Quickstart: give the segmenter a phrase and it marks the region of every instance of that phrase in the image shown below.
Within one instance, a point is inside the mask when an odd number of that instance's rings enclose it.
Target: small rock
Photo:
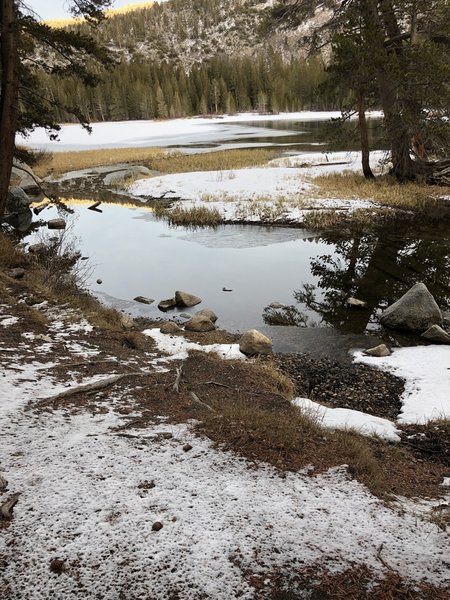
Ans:
[[[163,528],[163,524],[160,522],[154,522],[152,526],[152,530],[157,532],[159,531]]]
[[[181,318],[186,319],[190,319],[192,316],[192,314],[186,313],[180,313],[178,316]]]
[[[193,447],[189,444],[185,444],[182,449],[183,449],[184,452],[187,452],[191,450],[192,448]]]
[[[218,317],[212,310],[208,309],[203,309],[197,312],[196,311],[196,315],[206,316],[211,322],[215,323],[218,319]]]
[[[39,334],[35,336],[35,339],[49,343],[53,342],[52,338],[50,336],[42,334]]]
[[[163,312],[165,312],[172,309],[176,307],[176,303],[174,298],[170,298],[165,300],[161,300],[158,305],[158,309],[162,311]]]
[[[377,346],[366,350],[363,352],[367,355],[375,357],[386,357],[391,355],[391,352],[388,347],[384,344],[381,344]]]
[[[154,299],[152,299],[142,296],[138,296],[133,299],[136,302],[148,305],[152,304],[154,301]]]
[[[50,565],[50,570],[55,573],[60,574],[64,572],[65,570],[65,565],[63,560],[56,558],[51,560]]]
[[[207,317],[203,315],[195,315],[185,324],[185,330],[189,331],[198,332],[206,332],[210,331],[215,330],[215,326],[213,322]]]
[[[420,336],[428,341],[434,342],[440,344],[450,344],[450,335],[443,329],[438,325],[433,325],[425,331],[425,332]]]
[[[11,495],[7,501],[0,505],[0,517],[7,519],[12,519],[13,515],[13,509],[17,503],[20,496],[19,492]]]
[[[162,432],[161,435],[162,438],[165,439],[173,439],[173,434],[170,432]]]
[[[96,280],[97,284],[101,285],[103,282],[101,281],[103,280],[99,278]]]
[[[189,293],[181,291],[175,291],[175,298],[176,306],[181,308],[186,307],[191,307],[201,303],[202,299],[201,298]]]
[[[229,288],[223,287],[222,290],[224,292],[232,292],[233,290]]]
[[[367,307],[367,303],[364,301],[357,299],[353,297],[349,297],[345,302],[345,307],[350,308],[363,309]]]
[[[6,489],[8,485],[8,481],[2,476],[0,474],[0,492],[5,490]]]
[[[269,307],[275,309],[281,309],[285,307],[285,305],[277,301],[276,301],[269,303]]]
[[[166,334],[173,334],[182,331],[182,329],[178,324],[173,321],[165,321],[160,327],[160,329],[161,333]]]
[[[28,251],[31,253],[35,254],[39,254],[44,253],[48,251],[48,246],[44,243],[40,242],[42,243],[33,244],[28,247]]]
[[[272,342],[268,337],[253,328],[243,334],[239,342],[239,348],[242,353],[250,356],[256,354],[272,354]]]
[[[47,222],[47,225],[48,229],[53,230],[61,230],[66,228],[66,221],[63,219],[52,219]]]
[[[122,327],[124,327],[126,329],[131,329],[135,327],[135,323],[133,319],[128,315],[123,315],[120,320],[121,322]]]
[[[24,277],[25,273],[25,269],[21,268],[15,268],[11,270],[9,274],[11,278],[16,279],[21,279]]]

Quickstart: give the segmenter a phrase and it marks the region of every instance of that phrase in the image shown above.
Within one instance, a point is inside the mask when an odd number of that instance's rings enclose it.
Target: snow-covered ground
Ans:
[[[405,380],[405,390],[401,398],[403,405],[399,419],[399,423],[425,423],[431,420],[450,418],[450,346],[433,345],[399,348],[394,349],[391,356],[382,358],[370,357],[359,351],[355,353],[355,361],[364,363],[385,370]]]
[[[342,211],[353,211],[359,209],[371,210],[378,207],[374,202],[356,198],[343,199],[327,198],[319,199],[314,197],[312,179],[317,176],[341,172],[345,170],[357,172],[361,169],[361,152],[336,152],[334,153],[313,153],[296,155],[271,161],[266,167],[218,171],[211,171],[173,174],[137,180],[127,189],[135,198],[158,197],[164,194],[165,198],[183,197],[182,202],[175,203],[173,208],[180,206],[185,208],[202,207],[218,211],[224,220],[241,221],[302,221],[306,211],[330,209]],[[371,153],[371,165],[376,173],[384,169],[385,152],[378,151]]]
[[[53,152],[122,147],[169,147],[173,145],[182,146],[193,144],[206,144],[236,140],[232,147],[242,147],[238,138],[273,137],[276,144],[276,137],[289,135],[289,131],[247,125],[248,122],[260,123],[283,120],[306,121],[326,120],[339,117],[340,111],[306,112],[284,113],[271,116],[246,113],[238,115],[210,118],[190,118],[167,120],[152,120],[93,123],[91,135],[78,124],[62,125],[58,141],[50,140],[45,130],[39,127],[25,138],[19,137],[18,142],[23,143],[33,148],[45,149]],[[369,117],[380,117],[380,112],[369,113]],[[298,133],[292,130],[292,136]],[[245,146],[252,145],[246,142]]]
[[[410,581],[426,580],[439,584],[449,576],[442,559],[446,556],[447,536],[434,524],[417,516],[416,503],[399,501],[390,509],[349,476],[344,466],[315,477],[293,472],[281,478],[275,469],[262,465],[255,471],[233,453],[214,449],[208,440],[194,436],[188,425],[168,425],[163,420],[143,430],[129,431],[123,438],[112,430],[122,422],[114,407],[119,398],[110,392],[106,412],[95,416],[85,413],[72,415],[59,411],[40,413],[22,410],[25,404],[53,396],[65,387],[51,378],[48,363],[36,361],[25,369],[22,364],[21,352],[14,353],[0,380],[0,396],[11,398],[8,414],[3,416],[0,446],[2,475],[9,480],[9,491],[20,493],[12,526],[0,535],[0,553],[3,563],[2,581],[10,587],[12,600],[51,598],[71,599],[168,597],[168,591],[176,592],[185,600],[200,598],[222,600],[238,597],[249,600],[256,596],[243,573],[266,576],[266,585],[270,586],[270,574],[282,569],[291,572],[313,564],[322,565],[335,572],[350,566],[365,565],[381,575],[383,568],[378,556],[381,547],[390,566]],[[53,559],[63,560],[64,570],[60,575],[49,570]],[[421,514],[432,509],[433,503],[420,503]],[[154,522],[162,523],[161,531],[151,530]],[[189,453],[182,450],[187,442],[193,447]],[[170,439],[160,435],[164,432],[173,435]]]

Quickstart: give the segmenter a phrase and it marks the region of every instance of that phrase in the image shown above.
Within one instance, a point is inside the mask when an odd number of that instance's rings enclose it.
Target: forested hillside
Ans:
[[[324,76],[322,57],[307,58],[305,50],[301,45],[302,31],[279,34],[265,31],[263,27],[265,3],[248,0],[170,0],[165,3],[111,17],[95,33],[96,39],[106,46],[116,58],[118,66],[104,77],[103,83],[93,89],[87,89],[75,80],[44,77],[42,84],[52,99],[63,105],[71,105],[75,100],[83,112],[93,121],[176,117],[200,114],[215,114],[254,110],[262,112],[294,111],[304,109],[333,108],[332,99],[317,94],[317,88]],[[57,109],[56,117],[60,121],[71,120],[63,110]],[[73,28],[86,34],[88,26],[77,24]]]

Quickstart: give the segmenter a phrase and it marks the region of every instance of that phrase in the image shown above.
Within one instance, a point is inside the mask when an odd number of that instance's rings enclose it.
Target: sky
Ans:
[[[66,7],[70,4],[69,0],[26,0],[26,4],[32,8],[42,19],[56,19],[67,18],[69,15]],[[131,3],[139,1],[137,0],[116,0],[112,3],[114,8],[119,8]]]

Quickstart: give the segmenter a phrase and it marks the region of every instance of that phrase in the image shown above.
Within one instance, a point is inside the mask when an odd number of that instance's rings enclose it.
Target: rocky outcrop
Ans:
[[[435,324],[442,325],[442,317],[441,312],[436,302],[424,283],[417,283],[405,294],[396,302],[385,310],[382,314],[380,320],[383,326],[395,329],[400,329],[423,332]]]
[[[208,309],[202,309],[195,314],[205,316],[212,322],[215,323],[218,319],[218,317],[212,310]]]
[[[189,293],[181,291],[175,291],[175,298],[176,306],[180,308],[191,307],[201,303],[202,299],[201,298]]]
[[[215,325],[206,315],[195,315],[186,323],[185,328],[187,331],[200,332],[206,332],[210,331],[215,330]]]
[[[120,320],[121,324],[124,329],[131,329],[135,327],[135,323],[133,319],[128,315],[123,315]]]
[[[421,337],[428,341],[440,344],[450,344],[450,335],[442,328],[438,325],[433,325],[423,333]]]
[[[268,337],[253,328],[243,334],[239,341],[239,348],[241,352],[249,356],[257,354],[272,354],[272,342]]]
[[[167,321],[163,323],[162,323],[160,327],[160,329],[161,333],[166,334],[173,334],[178,333],[183,330],[182,329],[176,322],[172,321]]]
[[[175,298],[168,298],[170,299],[161,300],[158,305],[158,309],[164,312],[175,308],[176,307],[176,303]]]
[[[135,179],[141,177],[143,178],[152,176],[152,173],[148,168],[143,166],[135,165],[127,168],[117,169],[112,172],[108,173],[103,179],[103,183],[106,185],[113,185],[118,183],[118,182]]]
[[[391,355],[391,352],[388,347],[385,344],[381,344],[377,346],[366,350],[363,353],[369,356],[378,357],[386,357]]]
[[[29,227],[31,225],[33,216],[30,207],[31,200],[21,187],[11,187],[8,192],[5,210],[5,216],[2,220],[19,231],[26,231]]]

